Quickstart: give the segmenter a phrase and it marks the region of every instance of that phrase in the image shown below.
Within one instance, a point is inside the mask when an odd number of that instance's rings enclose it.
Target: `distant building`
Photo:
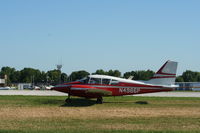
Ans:
[[[32,89],[32,84],[30,83],[19,83],[18,86],[18,90],[31,89]]]
[[[178,89],[177,87],[176,90],[192,91],[200,91],[200,82],[176,82],[176,85],[179,85]]]
[[[0,79],[0,87],[4,87],[6,83],[6,80],[4,79]]]

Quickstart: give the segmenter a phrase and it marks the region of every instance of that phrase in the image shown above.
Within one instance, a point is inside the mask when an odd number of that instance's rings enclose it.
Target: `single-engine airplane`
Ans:
[[[175,89],[173,88],[179,87],[174,84],[175,82],[177,67],[178,63],[173,61],[167,61],[154,75],[150,80],[146,81],[136,81],[132,80],[133,76],[128,79],[120,78],[111,76],[103,75],[90,75],[80,80],[73,82],[66,83],[58,85],[51,89],[58,91],[66,93],[68,93],[68,97],[65,102],[70,102],[70,96],[76,96],[88,98],[97,98],[96,104],[97,103],[101,104],[103,102],[103,98],[101,97],[108,96],[113,96],[132,95],[146,93],[160,92],[167,91],[171,91]]]

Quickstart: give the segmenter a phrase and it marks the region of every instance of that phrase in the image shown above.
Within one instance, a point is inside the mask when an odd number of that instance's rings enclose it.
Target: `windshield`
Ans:
[[[78,81],[80,81],[80,82],[85,84],[88,83],[89,79],[89,77],[86,77],[84,78]]]
[[[120,82],[119,81],[112,79],[110,83],[112,85],[116,85]]]
[[[99,78],[91,78],[89,82],[91,84],[101,84],[101,79]]]

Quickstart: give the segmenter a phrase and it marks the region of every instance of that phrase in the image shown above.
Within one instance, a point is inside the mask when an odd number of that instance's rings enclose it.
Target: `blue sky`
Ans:
[[[200,1],[196,0],[187,1],[181,0],[168,0],[164,1],[156,0],[98,0],[28,0],[0,0],[0,44],[1,52],[0,61],[1,59],[0,67],[5,66],[9,66],[14,67],[19,70],[25,67],[31,67],[46,71],[54,69],[55,65],[62,62],[63,66],[63,72],[69,74],[73,71],[80,70],[86,70],[92,73],[99,69],[109,70],[110,69],[117,69],[123,72],[135,70],[145,70],[150,69],[155,71],[167,60],[174,60],[179,62],[178,74],[182,74],[182,72],[188,69],[196,71],[200,71],[200,64],[199,60],[200,54]]]

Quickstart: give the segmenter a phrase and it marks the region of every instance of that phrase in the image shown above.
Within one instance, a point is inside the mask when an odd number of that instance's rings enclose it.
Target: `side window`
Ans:
[[[110,79],[102,79],[102,84],[105,84],[109,85],[110,83]]]
[[[117,85],[119,82],[120,81],[114,80],[112,79],[110,84],[113,85]]]
[[[101,84],[101,79],[97,78],[91,78],[90,80],[90,84]]]

